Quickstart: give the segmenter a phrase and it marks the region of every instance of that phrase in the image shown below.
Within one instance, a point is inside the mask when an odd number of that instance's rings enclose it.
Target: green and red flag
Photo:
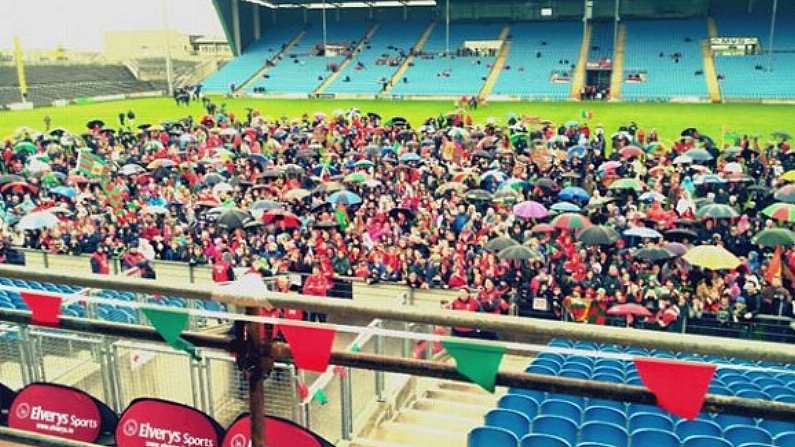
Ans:
[[[78,155],[77,164],[77,171],[82,174],[92,178],[102,177],[107,172],[109,163],[101,156],[94,154],[87,150],[81,150]]]

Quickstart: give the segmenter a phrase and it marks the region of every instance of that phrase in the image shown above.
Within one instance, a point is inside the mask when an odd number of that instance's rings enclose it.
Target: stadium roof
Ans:
[[[310,1],[290,0],[244,0],[249,2],[273,9],[280,8],[302,8],[315,9],[352,8],[383,7],[423,6],[436,6],[437,0],[332,0],[325,2],[314,0]]]

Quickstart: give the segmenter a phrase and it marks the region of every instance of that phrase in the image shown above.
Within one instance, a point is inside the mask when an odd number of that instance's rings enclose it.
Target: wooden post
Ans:
[[[252,352],[259,353],[259,359],[256,366],[250,371],[249,380],[249,410],[251,423],[250,428],[251,447],[266,447],[266,439],[264,427],[265,421],[265,402],[264,381],[269,375],[273,367],[272,346],[272,325],[251,322],[247,324],[249,340],[252,345]],[[245,312],[249,315],[259,315],[259,307],[247,307]]]

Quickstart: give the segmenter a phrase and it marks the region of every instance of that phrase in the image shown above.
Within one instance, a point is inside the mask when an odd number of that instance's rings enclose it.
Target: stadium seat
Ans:
[[[587,422],[580,427],[580,442],[596,442],[601,443],[615,447],[627,447],[628,439],[627,431],[621,426],[605,422]]]
[[[595,422],[595,421],[612,423],[623,427],[626,426],[626,418],[623,412],[615,408],[600,406],[591,406],[586,409],[583,417],[583,421],[588,422]]]
[[[574,403],[566,401],[554,399],[550,399],[542,403],[539,409],[539,413],[545,415],[555,415],[565,417],[573,421],[578,422],[582,419],[582,409]]]
[[[764,420],[760,422],[759,427],[763,429],[768,431],[774,437],[780,434],[790,432],[795,432],[795,423],[791,422],[782,421],[774,420]]]
[[[548,375],[558,375],[558,370],[545,365],[536,365],[534,364],[527,368],[525,372],[530,373]]]
[[[736,425],[728,427],[724,431],[724,437],[737,447],[743,444],[750,443],[772,444],[773,438],[769,432],[761,428],[753,426]]]
[[[590,399],[589,402],[590,406],[601,407],[607,407],[615,409],[619,411],[624,415],[626,411],[626,404],[622,402],[613,400],[605,399]]]
[[[538,402],[529,396],[510,394],[506,394],[499,399],[498,404],[499,408],[514,410],[526,415],[531,420],[537,416],[538,412]]]
[[[542,402],[546,397],[546,393],[541,391],[533,390],[518,388],[510,388],[508,392],[510,394],[522,395],[529,397],[533,399],[537,402]]]
[[[519,439],[530,432],[530,418],[524,414],[518,411],[507,409],[495,409],[488,412],[485,417],[485,424],[490,427],[496,427],[505,429],[516,435]]]
[[[788,432],[786,433],[782,433],[778,435],[774,438],[774,444],[778,447],[790,447],[795,445],[795,432]]]
[[[696,419],[694,420],[681,420],[677,422],[674,430],[680,439],[687,439],[688,437],[701,435],[718,437],[722,436],[722,428],[716,423],[710,420]]]
[[[727,414],[719,414],[715,417],[715,421],[725,430],[730,427],[736,425],[743,425],[752,426],[756,424],[753,418]]]
[[[673,431],[673,424],[670,419],[659,414],[649,413],[635,413],[629,417],[628,426],[630,432],[643,428],[649,428],[669,431]]]
[[[576,443],[578,431],[578,427],[576,423],[570,419],[564,417],[552,415],[542,415],[537,417],[533,420],[532,427],[533,433],[537,433],[557,436],[561,438],[571,445]]]
[[[514,434],[507,430],[495,427],[477,427],[468,434],[468,447],[514,447],[518,446],[518,439]]]
[[[637,446],[670,447],[679,447],[679,439],[676,435],[669,431],[648,428],[644,428],[635,431],[631,433],[631,446]]]
[[[551,393],[546,397],[550,400],[557,400],[564,401],[572,403],[581,409],[585,407],[587,401],[583,397],[575,395],[567,394]]]
[[[655,405],[639,404],[629,404],[627,411],[627,415],[630,417],[637,413],[649,413],[663,415],[667,417],[666,413],[661,409]]]
[[[561,377],[565,377],[579,379],[590,379],[590,374],[577,369],[563,368],[557,375]]]
[[[682,442],[682,447],[733,447],[730,442],[720,437],[703,435],[695,435],[687,438]]]
[[[521,439],[520,447],[571,447],[571,444],[559,437],[553,435],[534,433],[527,435]]]

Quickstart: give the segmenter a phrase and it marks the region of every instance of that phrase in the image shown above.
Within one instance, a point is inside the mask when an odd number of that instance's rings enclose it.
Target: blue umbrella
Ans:
[[[643,194],[638,199],[643,202],[652,202],[657,201],[662,202],[666,201],[666,197],[662,194],[654,191],[650,191]]]
[[[589,200],[590,196],[588,192],[583,189],[579,187],[567,187],[560,191],[559,196],[560,200],[571,201],[584,201]]]
[[[67,198],[71,199],[75,197],[77,193],[76,189],[72,187],[60,186],[50,189],[51,193],[60,195]]]
[[[697,175],[694,180],[694,184],[714,184],[727,183],[727,180],[715,174],[708,174],[704,175]]]
[[[623,232],[623,236],[627,236],[645,238],[663,238],[662,234],[655,230],[650,228],[644,227],[633,227]]]
[[[354,205],[362,203],[362,198],[358,195],[350,191],[346,190],[341,190],[330,195],[327,201],[333,204]]]
[[[412,152],[408,152],[400,156],[399,160],[406,163],[409,162],[417,162],[421,160],[421,157],[416,153]]]
[[[556,203],[550,207],[550,209],[559,212],[581,212],[581,208],[575,204],[568,202],[565,201]]]
[[[504,172],[496,170],[490,170],[481,175],[481,182],[488,180],[500,183],[504,182],[507,178],[507,176]]]
[[[312,173],[318,176],[322,175],[324,169],[324,165],[315,165],[312,169]],[[340,170],[332,166],[328,166],[327,171],[330,176],[340,175]]]
[[[585,156],[587,152],[587,148],[584,146],[579,145],[569,148],[567,152],[567,158],[570,159],[575,157],[577,158],[581,158]]]
[[[261,154],[253,154],[248,157],[248,161],[249,160],[259,165],[265,167],[268,163],[268,158]]]

